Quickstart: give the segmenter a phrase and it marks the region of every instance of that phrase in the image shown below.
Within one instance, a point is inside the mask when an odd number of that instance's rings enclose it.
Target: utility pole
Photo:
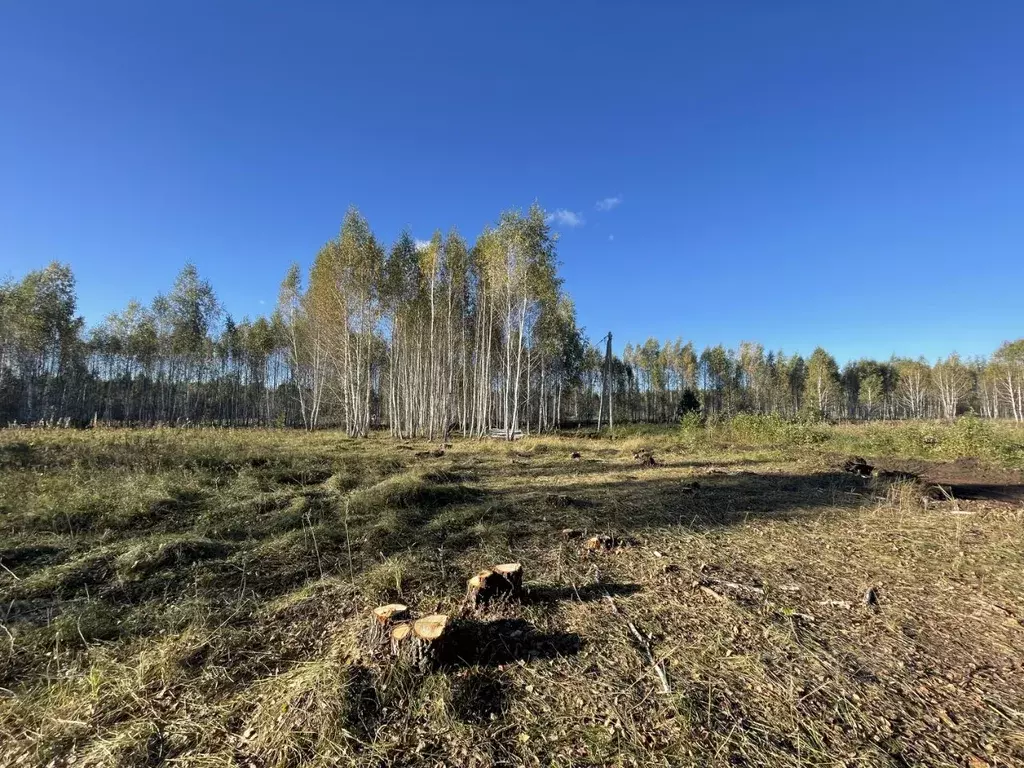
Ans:
[[[609,426],[611,435],[614,439],[613,403],[612,374],[612,335],[610,331],[607,336],[606,359],[606,385],[608,392]]]
[[[601,429],[604,406],[606,398],[608,403],[608,423],[612,436],[614,436],[613,409],[612,404],[612,336],[610,331],[602,340],[606,342],[606,352],[604,364],[602,370],[602,384],[597,427],[599,433]]]

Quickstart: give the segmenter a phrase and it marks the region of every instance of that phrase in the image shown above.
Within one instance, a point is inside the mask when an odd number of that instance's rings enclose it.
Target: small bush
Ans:
[[[951,428],[947,429],[940,439],[941,450],[945,455],[956,458],[965,457],[985,456],[995,452],[996,441],[993,426],[989,423],[985,422],[973,415],[965,415],[955,421]]]
[[[700,412],[689,412],[680,419],[680,436],[682,440],[688,447],[695,448],[699,447],[708,441],[709,435],[703,418]]]
[[[684,418],[693,414],[700,414],[701,410],[701,404],[698,394],[691,388],[687,387],[683,392],[679,403],[677,407],[677,417]]]
[[[830,434],[829,426],[820,422],[798,421],[789,421],[776,414],[767,415],[742,413],[732,418],[728,423],[728,432],[735,441],[758,445],[786,446],[799,445],[817,445],[828,441]]]

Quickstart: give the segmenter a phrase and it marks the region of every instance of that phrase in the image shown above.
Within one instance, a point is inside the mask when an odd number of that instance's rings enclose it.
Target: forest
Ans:
[[[470,245],[455,229],[419,243],[406,231],[389,248],[380,242],[356,208],[347,211],[338,235],[321,246],[306,276],[296,263],[286,270],[275,309],[266,316],[237,319],[225,313],[213,287],[191,263],[184,266],[170,290],[145,304],[135,299],[89,329],[77,313],[76,280],[70,265],[58,263],[0,283],[0,424],[84,425],[89,424],[341,427],[353,436],[384,428],[399,437],[546,431],[596,421],[609,379],[614,419],[623,422],[671,422],[689,414],[715,419],[743,413],[775,414],[787,418],[849,420],[955,417],[970,412],[982,417],[1024,420],[1024,339],[1002,343],[989,358],[963,359],[954,353],[931,364],[924,359],[854,360],[841,365],[821,346],[808,357],[769,350],[757,342],[698,348],[683,339],[626,344],[608,363],[602,343],[588,339],[558,273],[557,241],[537,204],[526,212],[506,211]]]

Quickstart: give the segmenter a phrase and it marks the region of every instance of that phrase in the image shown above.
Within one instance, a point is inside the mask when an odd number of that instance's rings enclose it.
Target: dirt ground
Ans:
[[[901,460],[896,457],[882,457],[875,460],[875,464],[881,468],[917,474],[927,483],[945,486],[950,489],[954,498],[973,501],[991,501],[1009,504],[1024,504],[1024,472],[987,465],[975,458],[964,458],[943,462],[935,462],[920,460]]]
[[[670,435],[613,441],[572,437],[528,439],[511,445],[460,440],[444,451],[421,442],[361,441],[330,435],[225,432],[212,435],[119,434],[65,439],[0,433],[0,590],[5,644],[0,662],[0,765],[315,765],[1024,766],[1024,508],[1020,473],[966,460],[942,463],[867,456],[880,469],[918,474],[922,480],[860,478],[841,471],[842,457],[802,449],[690,449]],[[438,612],[450,616],[452,633],[434,665],[422,672],[367,642],[370,610],[397,600],[418,616]],[[476,611],[464,605],[465,580],[479,569],[507,561],[524,564],[526,594]],[[589,553],[584,542],[598,533],[614,538],[611,548]],[[951,489],[949,496],[923,503],[924,490],[936,482]]]

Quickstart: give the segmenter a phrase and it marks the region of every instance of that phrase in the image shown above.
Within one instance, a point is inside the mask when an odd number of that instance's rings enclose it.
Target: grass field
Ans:
[[[0,431],[0,765],[115,766],[537,765],[1009,766],[1024,764],[1024,509],[1022,430],[973,422],[852,428],[802,427],[755,421],[716,429],[631,430],[614,441],[585,435],[530,438],[512,444],[458,440],[441,455],[427,443],[349,438],[330,432],[192,430]],[[437,668],[423,673],[368,646],[366,632],[372,607],[392,601],[453,617],[455,649]],[[477,613],[463,607],[466,578],[485,566],[514,560],[524,564],[528,596]],[[842,460],[854,451],[881,467],[921,476],[863,479],[841,471]],[[588,555],[566,529],[618,537],[614,551]],[[632,454],[651,450],[656,466],[640,466]]]

